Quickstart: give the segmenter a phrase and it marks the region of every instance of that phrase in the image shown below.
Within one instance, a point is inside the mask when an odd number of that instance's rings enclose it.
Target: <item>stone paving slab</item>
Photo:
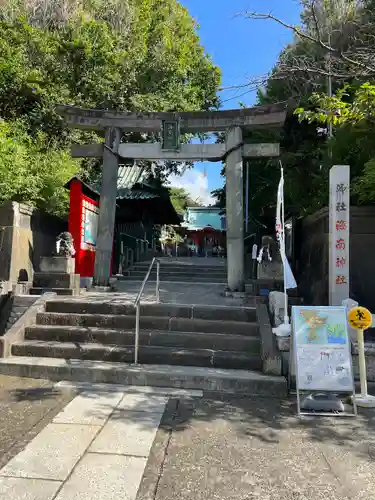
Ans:
[[[49,424],[32,442],[28,444],[24,450],[13,458],[4,468],[0,470],[0,476],[6,476],[45,479],[65,481],[74,466],[85,452],[100,429],[98,426],[80,425]]]
[[[164,303],[220,306],[241,306],[245,303],[243,298],[238,298],[224,297],[223,292],[225,287],[225,283],[196,283],[186,282],[182,283],[176,282],[162,282],[160,284],[160,300]],[[119,281],[115,284],[117,291],[115,295],[120,299],[130,301],[134,301],[140,288],[140,282]],[[142,298],[142,303],[156,302],[155,283],[147,283]],[[88,293],[85,298],[91,297],[94,299],[95,295]]]
[[[80,391],[90,391],[97,392],[101,391],[108,392],[116,391],[125,393],[163,395],[181,397],[203,397],[203,390],[190,390],[165,387],[139,386],[111,384],[106,384],[83,382],[62,381],[55,384],[55,388],[68,389],[72,389]]]
[[[119,392],[112,392],[108,393],[87,391],[80,394],[57,415],[53,421],[54,423],[73,424],[77,424],[99,426],[104,424],[110,415],[114,410],[123,397],[123,393]]]
[[[165,407],[169,398],[151,394],[125,394],[123,398],[117,407],[117,410],[123,410],[141,412],[145,412],[156,413],[161,415],[164,413]]]
[[[146,458],[101,454],[87,453],[83,459],[73,471],[72,475],[64,485],[59,494],[57,495],[56,500],[134,500],[143,474],[146,463]]]
[[[160,301],[163,303],[197,305],[224,306],[241,306],[245,305],[245,298],[235,297],[227,297],[224,295],[225,283],[212,283],[172,282],[160,281]],[[89,301],[95,303],[111,302],[114,303],[134,303],[140,289],[142,278],[138,281],[117,281],[115,284],[116,292],[105,293],[95,292],[87,292],[75,297],[62,297],[58,300],[71,301]],[[155,282],[147,282],[141,299],[141,303],[156,303],[156,295]]]
[[[89,452],[129,455],[140,457],[148,457],[153,442],[161,419],[161,415],[156,413],[132,412],[116,411],[110,418],[100,433],[89,448]]]
[[[16,478],[8,477],[0,478],[0,499],[19,500],[53,500],[62,483],[57,481],[49,481],[37,479]]]

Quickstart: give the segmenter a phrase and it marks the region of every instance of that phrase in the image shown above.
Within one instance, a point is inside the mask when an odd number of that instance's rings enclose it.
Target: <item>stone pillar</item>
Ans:
[[[329,234],[329,306],[337,306],[341,305],[343,300],[350,298],[350,263],[349,259],[350,239],[350,166],[334,165],[330,171],[330,181]]]
[[[105,145],[103,154],[102,177],[102,181],[100,195],[100,205],[96,246],[95,264],[94,269],[93,285],[98,286],[105,287],[109,286],[109,282],[111,270],[111,263],[113,244],[116,206],[118,171],[118,158],[117,153],[120,141],[121,131],[116,128],[107,128],[105,136]]]
[[[230,291],[239,291],[241,292],[245,290],[245,272],[244,249],[244,218],[243,195],[243,174],[242,143],[242,131],[240,127],[234,127],[227,130],[226,139],[226,151],[228,152],[226,160],[226,206],[227,228],[227,256],[228,278],[228,287]]]

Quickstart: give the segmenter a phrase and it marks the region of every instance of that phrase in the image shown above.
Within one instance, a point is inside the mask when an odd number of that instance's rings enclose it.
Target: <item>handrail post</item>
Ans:
[[[136,365],[138,364],[139,344],[139,338],[140,318],[140,304],[138,301],[136,308],[136,315],[135,334],[135,345],[134,364]]]
[[[142,295],[146,284],[150,276],[153,266],[156,260],[157,268],[156,295],[157,302],[161,301],[160,300],[160,261],[154,257],[150,265],[146,275],[142,283],[141,287],[137,296],[134,302],[134,307],[136,308],[135,329],[135,343],[134,364],[137,365],[139,357],[139,341],[140,319],[140,304]]]
[[[160,300],[160,261],[158,260],[157,259],[156,264],[157,277],[156,282],[156,300],[159,304]]]

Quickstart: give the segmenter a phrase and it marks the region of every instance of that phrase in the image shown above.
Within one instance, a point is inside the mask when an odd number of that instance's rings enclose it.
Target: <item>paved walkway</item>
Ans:
[[[91,386],[78,395],[18,454],[11,459],[0,471],[0,498],[10,498],[14,500],[135,500],[153,442],[170,396],[191,394],[200,395],[199,391],[186,392],[171,389],[118,387]],[[69,389],[69,384],[57,384],[56,390]]]
[[[69,383],[59,383],[53,390],[58,394],[72,394],[73,388],[81,392],[55,416],[26,447],[0,470],[0,497],[15,500],[288,500],[373,500],[375,488],[375,411],[362,411],[357,419],[323,418],[296,419],[294,401],[280,401],[276,399],[246,398],[219,399],[213,395],[159,388],[122,387],[82,384],[75,388]]]
[[[162,266],[165,267],[176,265],[189,267],[192,266],[203,266],[223,268],[226,269],[227,267],[227,261],[225,258],[211,257],[178,257],[176,260],[176,257],[159,257]],[[145,264],[149,262],[140,262],[137,264]]]
[[[163,303],[201,305],[234,306],[242,306],[245,299],[225,297],[223,284],[193,283],[160,282],[160,301]],[[137,296],[141,285],[140,281],[135,282],[131,281],[120,281],[116,283],[117,293],[109,293],[87,292],[75,297],[65,298],[65,300],[87,300],[101,302],[133,302]],[[146,284],[142,298],[142,303],[154,303],[156,300],[156,284],[151,282]],[[64,301],[64,297],[61,296],[57,298]]]
[[[161,477],[154,497],[141,496],[136,500],[152,498],[156,500],[299,500],[373,500],[375,488],[375,411],[362,412],[358,419],[326,418],[296,419],[294,402],[285,402],[274,399],[249,398],[221,401],[205,398],[193,402],[180,404],[178,417],[169,441]]]

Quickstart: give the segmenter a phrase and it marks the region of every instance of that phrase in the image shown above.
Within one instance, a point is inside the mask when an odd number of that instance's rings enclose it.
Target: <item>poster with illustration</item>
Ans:
[[[292,311],[292,327],[294,358],[296,363],[296,376],[298,388],[302,390],[323,391],[352,392],[354,387],[353,379],[350,341],[348,334],[346,311],[345,307],[323,307],[293,306]]]
[[[82,210],[82,235],[81,248],[85,250],[95,250],[97,235],[98,228],[98,224],[99,208],[88,201],[84,200]]]

